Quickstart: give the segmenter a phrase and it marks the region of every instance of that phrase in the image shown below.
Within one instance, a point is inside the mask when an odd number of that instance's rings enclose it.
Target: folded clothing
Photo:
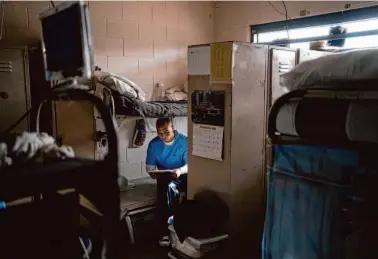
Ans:
[[[183,85],[181,86],[174,86],[166,90],[165,91],[165,99],[169,101],[174,101],[187,100],[188,98],[187,89],[188,88]]]
[[[187,116],[188,112],[188,105],[187,101],[179,101],[175,102],[165,101],[158,101],[144,102],[137,99],[119,95],[114,95],[114,98],[116,114],[135,116],[149,117],[153,118],[168,117],[172,117]]]
[[[169,101],[174,101],[187,100],[188,98],[188,97],[187,93],[181,92],[173,92],[175,93],[167,94],[166,95],[166,99]]]
[[[339,83],[341,81],[369,80],[378,78],[378,49],[365,49],[363,50],[356,50],[335,54],[323,56],[319,58],[301,63],[289,72],[281,76],[281,85],[290,91],[303,88],[310,88],[320,84],[327,88],[336,88],[340,85],[333,82]]]

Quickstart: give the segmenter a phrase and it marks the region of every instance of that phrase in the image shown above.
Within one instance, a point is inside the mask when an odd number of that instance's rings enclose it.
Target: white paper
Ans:
[[[196,47],[192,47],[188,48],[188,74],[191,75],[210,75],[210,46],[198,46]]]
[[[196,156],[202,157],[215,160],[222,161],[223,145],[223,137],[224,127],[207,125],[197,124],[193,124],[193,147],[192,154]]]

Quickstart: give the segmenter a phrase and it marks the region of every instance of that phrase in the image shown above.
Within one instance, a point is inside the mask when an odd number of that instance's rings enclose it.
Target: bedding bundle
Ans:
[[[46,133],[24,132],[21,134],[15,134],[10,136],[5,140],[0,143],[0,168],[8,167],[14,165],[20,165],[31,162],[32,163],[43,163],[70,158],[76,156],[71,146],[59,146],[55,143],[55,139]]]
[[[178,85],[171,87],[165,90],[165,99],[168,101],[176,101],[187,100],[188,98],[188,90],[187,83],[184,83],[186,84],[180,86]]]
[[[146,101],[146,95],[142,89],[138,85],[132,81],[124,77],[107,72],[97,71],[94,74],[96,85],[96,95],[102,98],[102,92],[104,88],[106,88],[112,91],[116,92],[121,95],[132,98],[135,98],[141,101]]]

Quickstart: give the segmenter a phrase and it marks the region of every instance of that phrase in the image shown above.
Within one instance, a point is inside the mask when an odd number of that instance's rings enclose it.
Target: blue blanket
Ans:
[[[352,175],[365,173],[367,169],[362,166],[358,153],[352,150],[315,146],[291,145],[275,145],[273,165],[270,171],[266,217],[262,248],[263,259],[337,259],[345,258],[343,247],[344,243],[342,215],[342,205],[348,190]]]

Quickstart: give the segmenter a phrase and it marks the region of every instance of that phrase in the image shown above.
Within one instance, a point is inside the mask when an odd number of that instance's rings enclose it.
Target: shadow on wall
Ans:
[[[229,217],[229,211],[228,207],[226,203],[216,192],[209,190],[203,190],[194,195],[193,200],[196,200],[208,205],[211,207],[216,208],[219,210],[220,215],[219,215],[221,219],[223,216],[223,220],[227,220]]]
[[[181,242],[187,237],[206,238],[215,237],[227,233],[229,214],[227,204],[214,192],[209,190],[205,190],[195,195],[193,200],[187,200],[182,203],[174,214],[174,227]]]

